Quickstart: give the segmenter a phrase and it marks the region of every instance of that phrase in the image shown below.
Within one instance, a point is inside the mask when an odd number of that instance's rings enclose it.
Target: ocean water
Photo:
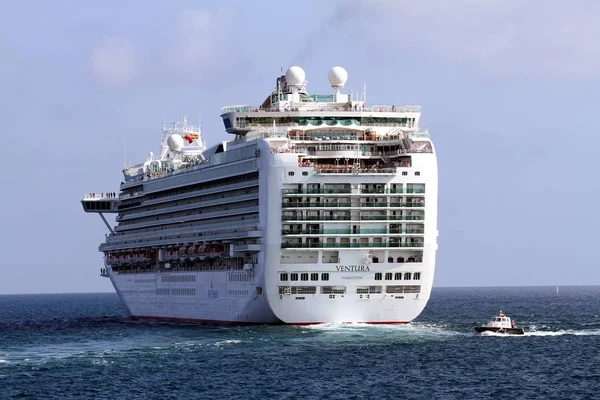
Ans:
[[[557,296],[552,287],[514,288],[436,288],[424,313],[413,323],[402,326],[386,326],[326,324],[306,327],[272,326],[228,327],[135,322],[128,319],[115,294],[23,295],[0,296],[0,399],[26,398],[38,399],[446,399],[503,398],[532,399],[600,399],[600,287],[563,287]],[[473,327],[484,322],[502,309],[527,331],[525,336],[477,335]]]

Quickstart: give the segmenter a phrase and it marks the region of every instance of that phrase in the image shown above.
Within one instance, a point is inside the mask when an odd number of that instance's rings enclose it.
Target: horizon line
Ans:
[[[543,285],[514,285],[510,286],[500,285],[492,285],[470,286],[433,286],[433,289],[448,289],[483,288],[532,288],[553,287],[558,286],[563,288],[566,287],[598,287],[600,284],[571,284],[561,285],[553,284],[551,285],[545,284]],[[40,292],[18,293],[0,293],[0,296],[21,295],[49,295],[72,294],[107,294],[111,293],[116,294],[116,291],[102,291],[80,292]]]

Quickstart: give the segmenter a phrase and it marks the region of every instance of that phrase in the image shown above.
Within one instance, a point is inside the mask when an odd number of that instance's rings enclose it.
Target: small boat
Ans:
[[[499,315],[492,317],[490,321],[486,325],[482,326],[476,327],[475,328],[478,333],[487,332],[491,332],[507,334],[522,335],[524,334],[524,330],[522,328],[518,328],[513,320],[505,315],[504,312],[500,311]]]

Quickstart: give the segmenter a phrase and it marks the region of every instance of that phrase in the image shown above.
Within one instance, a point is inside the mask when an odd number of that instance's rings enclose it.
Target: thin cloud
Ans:
[[[128,83],[134,79],[137,73],[136,56],[136,52],[134,47],[128,40],[118,37],[105,37],[98,46],[91,51],[90,60],[91,73],[99,81],[106,84],[119,85]]]
[[[213,13],[199,9],[197,10],[186,10],[179,14],[175,26],[175,36],[171,40],[171,44],[164,62],[165,69],[169,72],[181,74],[189,77],[198,76],[216,69],[230,61],[231,57],[227,49],[232,47],[227,45],[229,34],[229,25],[233,16],[226,9],[221,9]]]
[[[415,52],[424,53],[477,66],[493,74],[541,75],[559,77],[580,77],[600,75],[600,49],[595,38],[600,37],[600,26],[597,22],[600,15],[600,3],[588,1],[566,3],[555,0],[540,1],[518,0],[430,0],[426,1],[404,0],[363,0],[343,3],[336,12],[337,16],[326,21],[327,29],[331,32],[351,21],[351,26],[361,32],[360,46],[369,49],[369,54],[392,56],[409,61]],[[332,22],[340,26],[331,26]]]

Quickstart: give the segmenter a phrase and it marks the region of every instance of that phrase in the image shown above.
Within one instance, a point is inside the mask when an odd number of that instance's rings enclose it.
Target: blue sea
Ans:
[[[557,296],[553,287],[512,287],[508,288],[435,288],[423,314],[413,323],[402,326],[386,326],[325,324],[305,327],[279,326],[223,327],[129,321],[116,294],[17,295],[0,296],[0,399],[386,399],[467,399],[484,398],[549,399],[600,399],[600,287],[563,287]],[[525,336],[477,335],[473,327],[483,323],[502,309],[527,331]]]

